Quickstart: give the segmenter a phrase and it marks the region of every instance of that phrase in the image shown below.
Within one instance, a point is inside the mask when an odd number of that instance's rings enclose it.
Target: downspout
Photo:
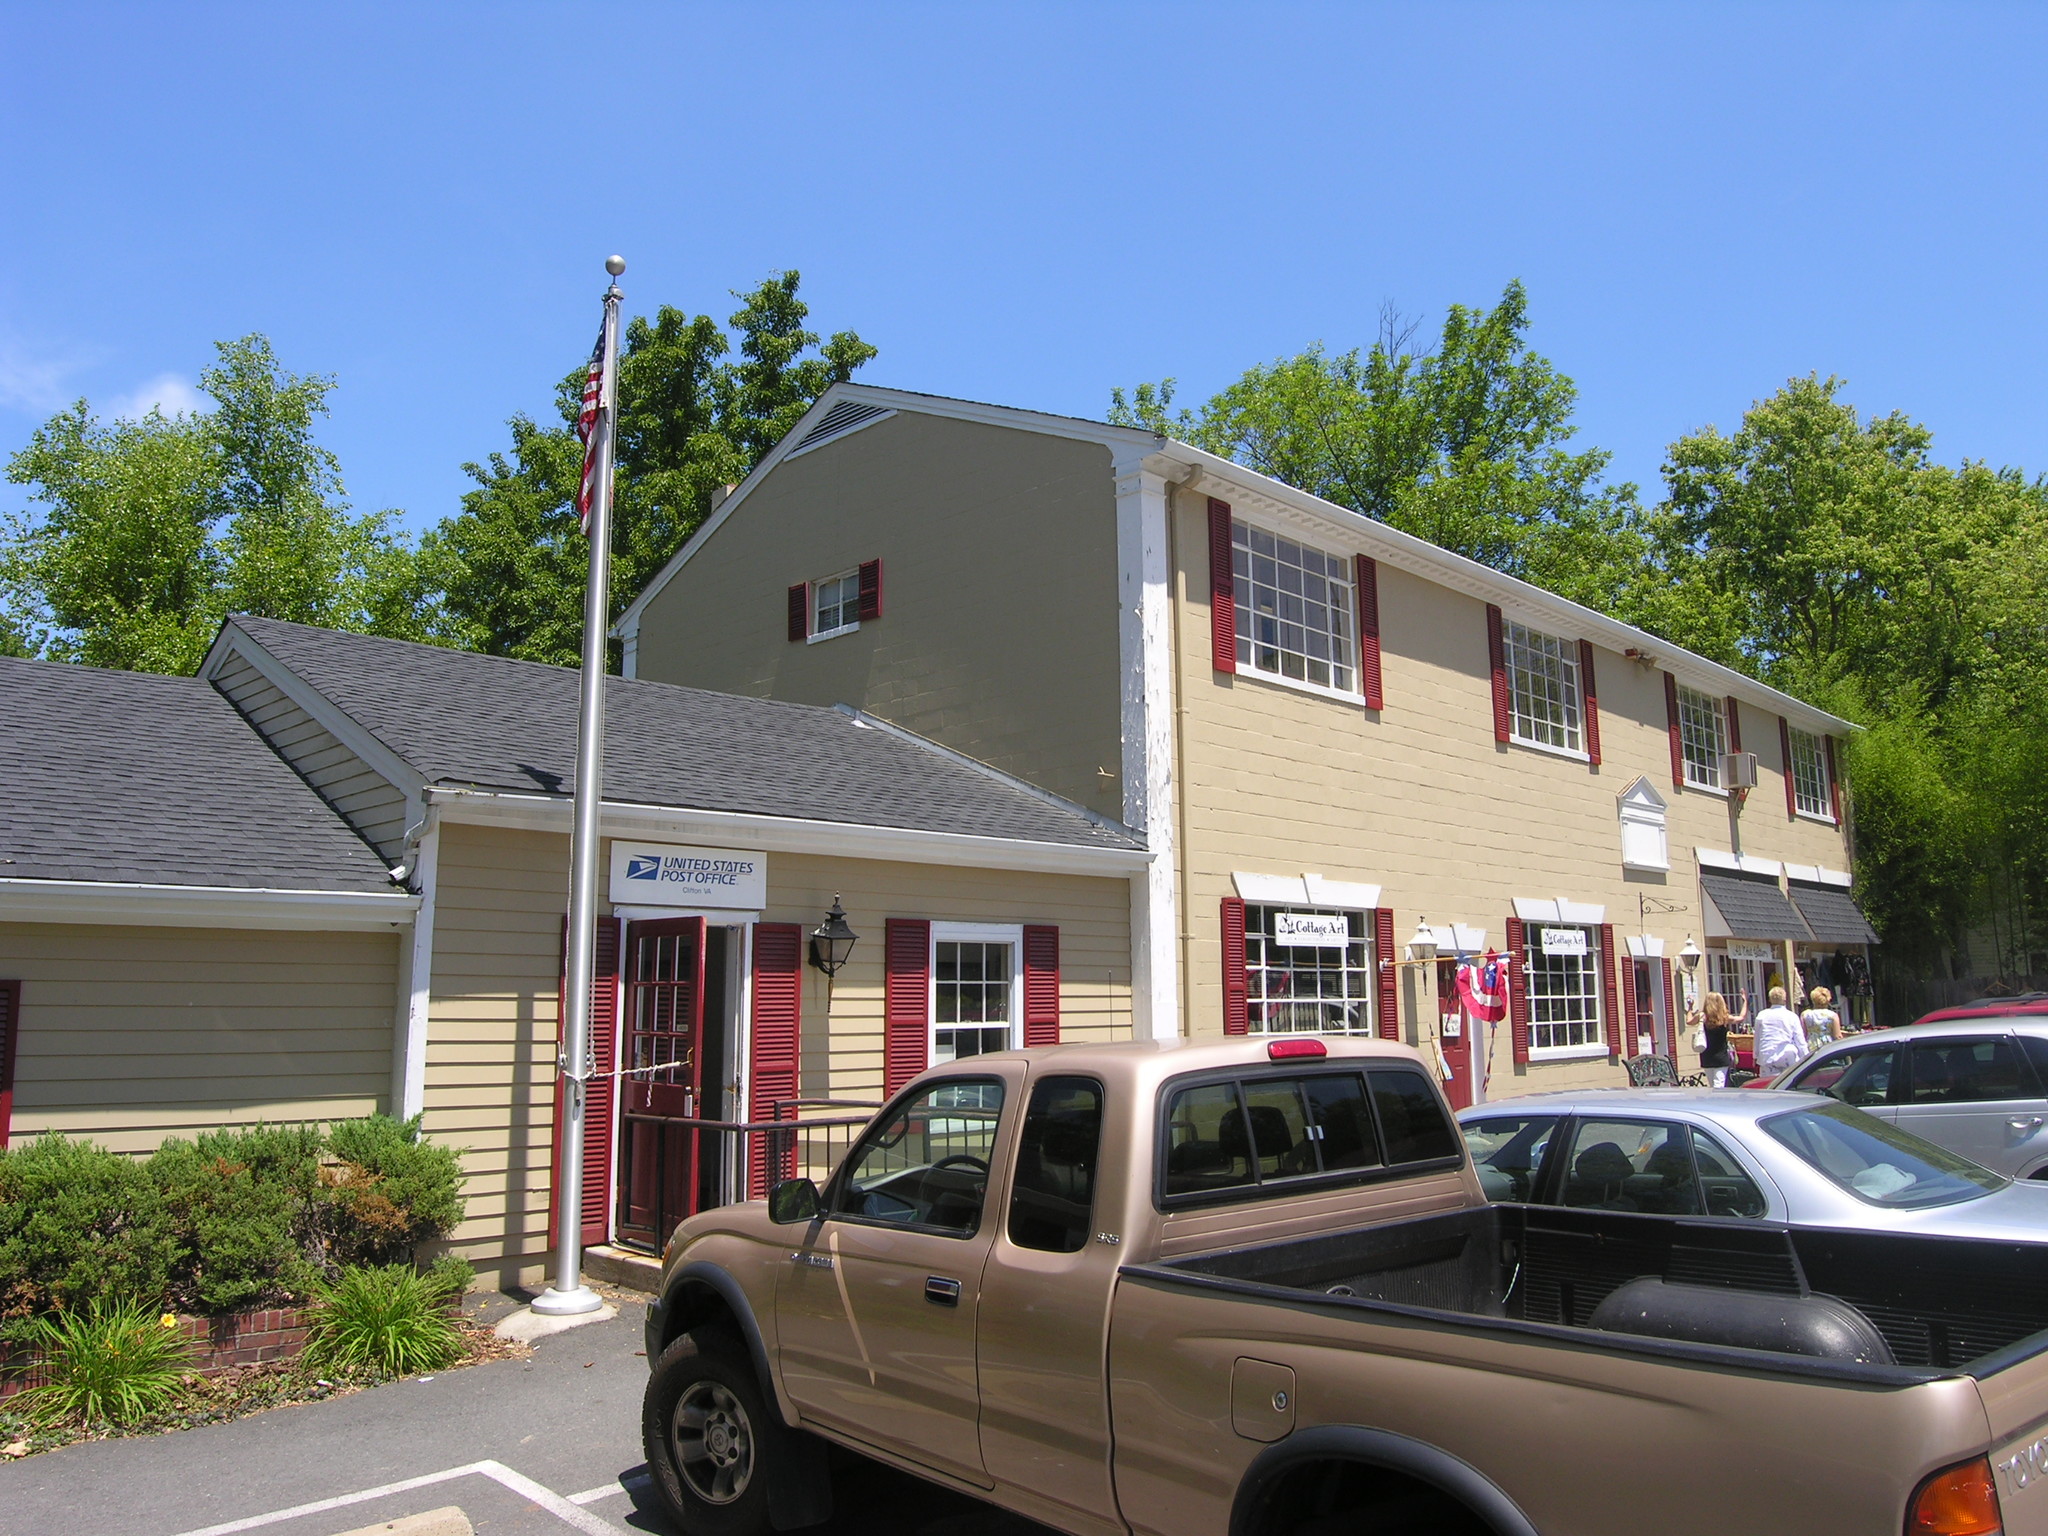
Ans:
[[[412,855],[409,886],[421,899],[414,918],[393,1045],[391,1100],[393,1117],[406,1121],[423,1112],[425,1075],[431,997],[440,820],[437,808],[429,804],[405,841]]]

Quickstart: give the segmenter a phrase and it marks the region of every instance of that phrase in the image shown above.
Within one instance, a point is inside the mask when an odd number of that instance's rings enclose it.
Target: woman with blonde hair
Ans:
[[[1731,1015],[1721,993],[1710,991],[1704,994],[1700,1007],[1689,1015],[1687,1022],[1702,1041],[1700,1061],[1713,1088],[1726,1087],[1728,1070],[1734,1063],[1734,1058],[1728,1047],[1727,1038],[1732,1027],[1747,1020],[1747,998],[1743,998],[1743,1012]]]
[[[1840,1016],[1832,1008],[1832,991],[1824,985],[1812,989],[1809,994],[1809,1007],[1801,1015],[1801,1021],[1807,1033],[1811,1048],[1815,1049],[1830,1041],[1845,1038],[1845,1032]]]

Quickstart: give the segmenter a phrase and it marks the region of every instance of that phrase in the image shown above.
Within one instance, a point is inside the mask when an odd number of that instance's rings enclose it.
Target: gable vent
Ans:
[[[822,419],[799,441],[793,453],[802,452],[853,431],[893,412],[886,407],[850,400],[842,400],[829,409]]]

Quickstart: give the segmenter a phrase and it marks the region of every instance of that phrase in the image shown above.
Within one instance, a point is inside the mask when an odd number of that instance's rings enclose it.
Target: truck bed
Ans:
[[[1298,1304],[1306,1292],[1325,1306],[1428,1315],[1458,1325],[1518,1332],[1563,1330],[1629,1351],[1738,1358],[1800,1372],[1906,1384],[1944,1375],[1985,1376],[2048,1349],[2048,1246],[1558,1208],[1498,1205],[1125,1268],[1127,1278],[1214,1288]]]

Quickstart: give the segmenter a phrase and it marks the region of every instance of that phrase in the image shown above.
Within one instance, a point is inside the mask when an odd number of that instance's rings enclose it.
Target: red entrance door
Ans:
[[[623,1127],[618,1227],[623,1238],[659,1247],[680,1219],[696,1211],[698,1130],[671,1122],[697,1117],[702,1098],[705,949],[705,923],[700,917],[632,923],[626,933],[624,1067],[638,1070],[623,1079],[621,1103]]]
[[[1440,961],[1436,968],[1436,990],[1439,1021],[1439,1039],[1444,1061],[1450,1075],[1444,1086],[1454,1110],[1468,1107],[1474,1102],[1471,1024],[1463,1015],[1456,987],[1456,961]]]

